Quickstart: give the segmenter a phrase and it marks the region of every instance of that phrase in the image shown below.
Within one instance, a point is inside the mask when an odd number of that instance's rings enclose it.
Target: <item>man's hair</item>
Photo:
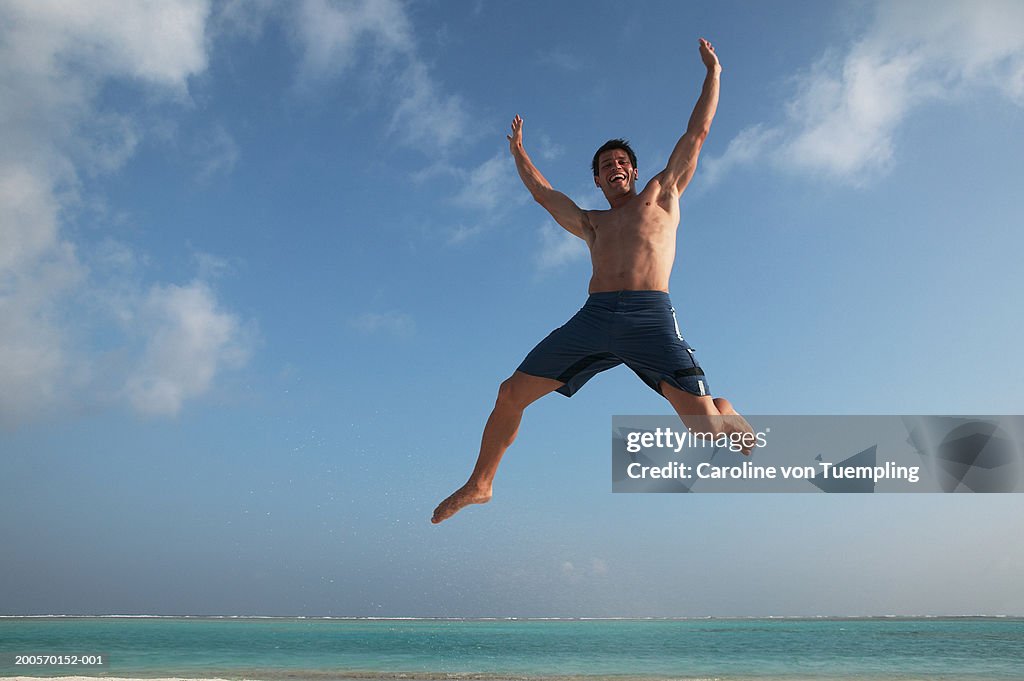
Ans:
[[[637,168],[637,161],[636,154],[630,146],[628,141],[624,139],[612,139],[603,144],[594,155],[592,162],[593,174],[596,178],[599,174],[598,164],[600,155],[604,152],[617,149],[625,150],[628,155],[633,167]]]

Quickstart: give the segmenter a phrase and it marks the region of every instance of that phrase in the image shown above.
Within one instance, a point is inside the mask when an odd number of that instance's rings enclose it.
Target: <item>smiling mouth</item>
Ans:
[[[620,172],[609,177],[609,182],[626,181],[626,176]]]

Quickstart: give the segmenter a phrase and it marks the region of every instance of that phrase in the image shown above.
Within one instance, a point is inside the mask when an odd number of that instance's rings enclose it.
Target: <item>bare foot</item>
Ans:
[[[466,506],[472,504],[482,504],[488,502],[492,495],[490,489],[482,490],[468,483],[453,493],[435,508],[431,522],[437,524],[447,519]]]
[[[738,437],[737,441],[740,445],[742,454],[749,457],[756,445],[757,437],[747,420],[738,414],[735,415],[725,416],[723,425],[729,433],[731,439]]]
[[[737,412],[729,401],[724,398],[715,398],[713,402],[723,418],[719,424],[732,436],[733,432],[742,434],[741,451],[745,456],[749,456],[753,449],[753,444],[756,440],[755,434],[749,423]]]

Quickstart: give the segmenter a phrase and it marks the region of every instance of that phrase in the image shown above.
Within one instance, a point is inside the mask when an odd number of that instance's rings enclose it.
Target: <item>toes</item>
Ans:
[[[451,513],[446,513],[448,506],[447,500],[441,503],[434,511],[432,515],[431,521],[433,524],[437,524],[441,522],[451,515]]]
[[[464,489],[460,489],[442,502],[434,510],[431,522],[435,524],[439,523],[452,516],[466,506],[473,504],[481,504],[486,503],[491,499],[490,494],[471,494]]]
[[[460,506],[456,504],[455,498],[457,494],[453,494],[438,505],[434,510],[431,521],[433,524],[437,524],[445,520],[456,512]]]

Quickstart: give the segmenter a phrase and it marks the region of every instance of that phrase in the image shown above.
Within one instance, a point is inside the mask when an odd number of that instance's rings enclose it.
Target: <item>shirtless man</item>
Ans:
[[[494,408],[486,424],[477,462],[468,482],[440,503],[433,512],[432,523],[440,523],[469,504],[485,503],[492,497],[492,483],[502,456],[515,439],[524,409],[537,399],[555,390],[569,397],[595,374],[623,363],[668,400],[687,427],[695,432],[732,433],[753,431],[727,400],[709,396],[703,372],[679,331],[668,293],[680,215],[679,199],[694,174],[701,149],[717,109],[721,66],[711,43],[700,38],[699,53],[707,71],[702,90],[685,132],[677,143],[664,170],[652,178],[638,195],[636,185],[638,174],[635,154],[623,140],[611,140],[600,148],[593,158],[594,180],[610,204],[610,210],[582,210],[567,196],[553,189],[528,156],[522,144],[522,118],[515,116],[508,139],[519,175],[535,200],[566,230],[584,240],[590,249],[593,271],[586,305],[565,325],[556,330],[534,348],[512,376],[501,384]]]

